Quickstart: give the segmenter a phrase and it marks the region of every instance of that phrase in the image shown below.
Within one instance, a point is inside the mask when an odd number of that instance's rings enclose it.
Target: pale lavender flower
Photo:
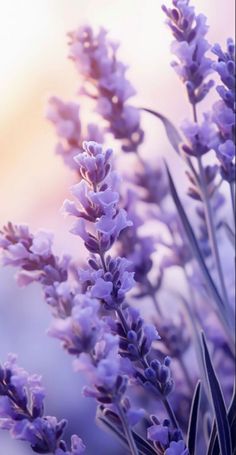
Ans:
[[[196,15],[193,7],[189,5],[189,0],[173,0],[173,8],[162,7],[168,18],[167,23],[171,30],[175,39],[172,45],[172,52],[177,56],[178,60],[173,62],[172,64],[177,73],[186,85],[189,99],[192,104],[200,102],[207,94],[214,83],[210,80],[206,81],[206,77],[212,72],[212,61],[205,54],[211,47],[205,38],[208,28],[206,21],[206,17],[202,14]]]
[[[107,122],[108,126],[107,131],[111,132],[115,138],[122,140],[122,147],[124,151],[136,151],[143,140],[144,133],[140,125],[140,114],[138,109],[128,104],[127,100],[136,93],[133,87],[126,77],[127,67],[117,59],[117,51],[118,45],[107,38],[107,32],[102,27],[96,35],[90,26],[84,26],[69,34],[70,40],[70,56],[74,61],[77,68],[84,77],[85,84],[80,92],[96,99],[96,110]]]
[[[102,132],[98,127],[98,126],[92,123],[88,124],[86,132],[83,132],[80,117],[80,106],[74,102],[64,102],[56,97],[50,97],[46,114],[48,119],[54,124],[58,136],[60,140],[56,146],[56,153],[62,157],[66,165],[68,165],[73,170],[77,170],[74,159],[75,156],[82,151],[82,144],[84,140],[88,139],[96,141],[100,143],[103,141],[103,136]]]
[[[82,353],[91,352],[99,338],[104,327],[104,325],[98,316],[99,306],[99,302],[94,299],[90,299],[87,295],[77,295],[74,300],[74,305],[71,312],[71,315],[64,319],[56,318],[53,321],[48,333],[49,335],[62,341],[64,349],[68,351],[69,354],[78,355]]]
[[[0,246],[2,251],[3,261],[3,265],[12,265],[20,268],[16,278],[20,286],[25,286],[33,282],[37,282],[41,283],[47,303],[50,305],[54,314],[59,314],[63,317],[69,314],[73,305],[74,291],[68,281],[68,272],[71,260],[69,256],[64,255],[61,259],[53,254],[52,247],[53,237],[51,233],[46,231],[38,231],[33,235],[25,225],[15,225],[8,223],[0,232]]]
[[[181,147],[185,153],[191,156],[199,157],[205,154],[211,150],[214,146],[217,140],[216,135],[216,131],[213,124],[212,125],[212,120],[209,114],[204,114],[204,118],[202,123],[200,124],[196,122],[192,122],[187,120],[182,124],[182,130],[188,142]]]
[[[220,100],[213,104],[213,119],[218,128],[219,134],[218,141],[215,147],[216,154],[221,166],[221,176],[230,183],[234,182],[236,177],[235,158],[235,46],[232,39],[228,39],[226,52],[222,51],[221,47],[217,43],[212,50],[218,57],[218,62],[214,62],[212,66],[219,75],[224,85],[217,86],[217,90],[221,98]]]

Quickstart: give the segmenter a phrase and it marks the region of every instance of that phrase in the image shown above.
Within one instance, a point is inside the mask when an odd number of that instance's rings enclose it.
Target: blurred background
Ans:
[[[162,1],[156,0],[84,0],[9,0],[0,0],[1,15],[0,20],[0,100],[0,226],[10,220],[17,223],[27,222],[33,230],[43,227],[55,231],[56,247],[60,253],[65,244],[72,252],[72,237],[68,232],[69,223],[62,218],[59,210],[73,180],[72,174],[54,154],[55,136],[52,128],[45,119],[45,107],[49,96],[54,94],[66,100],[73,99],[79,86],[78,76],[72,64],[67,58],[67,32],[82,24],[89,23],[95,26],[102,25],[109,30],[112,38],[121,42],[119,57],[131,66],[128,75],[138,92],[133,103],[155,109],[170,117],[177,125],[189,114],[189,105],[183,103],[184,90],[175,73],[170,67],[171,55],[169,51],[171,36],[164,23],[164,15],[161,11]],[[46,337],[45,333],[50,321],[50,315],[42,300],[40,289],[35,285],[20,291],[15,284],[12,270],[0,270],[0,360],[5,360],[8,351],[19,353],[19,363],[32,372],[42,373],[49,397],[47,412],[68,418],[71,422],[70,431],[75,431],[89,441],[88,455],[111,454],[111,442],[107,436],[100,445],[98,435],[103,434],[93,427],[93,437],[88,421],[92,422],[94,410],[89,401],[80,397],[81,381],[72,371],[71,361],[61,350],[57,342]],[[208,39],[211,43],[217,41],[224,45],[226,38],[234,34],[234,2],[230,0],[194,0],[197,12],[202,12],[207,16],[210,27]],[[162,126],[154,119],[144,116],[143,123],[146,133],[144,153],[166,153],[169,148]],[[5,455],[24,455],[31,453],[24,444],[13,442],[2,432],[0,436],[0,453]],[[122,453],[117,447],[112,453]],[[207,103],[211,101],[208,96]]]

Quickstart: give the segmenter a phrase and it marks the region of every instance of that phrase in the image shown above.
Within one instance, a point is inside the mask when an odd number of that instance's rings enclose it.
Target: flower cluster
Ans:
[[[68,281],[68,272],[70,261],[70,257],[66,255],[61,259],[54,255],[52,250],[53,236],[50,232],[40,230],[34,234],[30,233],[29,228],[25,225],[18,226],[8,223],[0,232],[0,245],[2,252],[4,265],[11,265],[20,268],[17,277],[18,285],[23,286],[27,285],[33,282],[37,282],[41,283],[47,303],[51,306],[53,313],[63,316],[69,314],[73,305],[74,293]]]
[[[172,64],[177,73],[186,85],[189,101],[193,104],[200,102],[207,94],[213,85],[213,80],[206,81],[206,77],[212,72],[212,64],[211,60],[205,56],[206,52],[210,49],[210,45],[205,38],[208,28],[206,24],[206,17],[202,14],[196,15],[193,7],[189,5],[189,0],[173,0],[173,8],[168,8],[163,5],[163,10],[166,14],[168,18],[167,23],[171,30],[175,40],[172,44],[171,50],[175,54],[179,61]]]
[[[73,170],[77,169],[74,159],[74,157],[80,153],[82,149],[82,144],[84,140],[89,139],[99,142],[103,142],[103,135],[101,130],[94,123],[89,123],[87,127],[87,132],[83,134],[80,116],[80,106],[74,102],[64,102],[56,97],[51,97],[48,104],[47,113],[47,117],[53,124],[55,126],[56,132],[60,140],[56,146],[56,153],[62,157],[66,165],[67,165]]]
[[[189,455],[189,452],[185,445],[184,440],[183,442],[183,437],[179,429],[171,429],[169,420],[165,419],[162,424],[159,421],[156,416],[152,416],[153,426],[149,427],[147,433],[148,439],[154,442],[154,445],[157,450],[160,451],[166,455]]]
[[[27,226],[8,223],[0,232],[0,246],[4,264],[18,268],[18,283],[23,286],[35,282],[40,284],[53,316],[47,335],[59,340],[64,350],[72,359],[75,372],[86,379],[83,395],[97,401],[97,421],[118,437],[130,455],[186,455],[216,451],[223,454],[232,453],[233,428],[232,403],[233,363],[233,310],[228,277],[224,267],[219,232],[224,225],[230,241],[234,242],[234,233],[227,219],[220,223],[218,209],[224,207],[224,200],[218,190],[223,180],[219,174],[230,183],[232,196],[235,167],[234,76],[234,44],[228,39],[226,53],[217,44],[212,49],[219,61],[214,63],[205,55],[210,48],[206,38],[207,28],[205,16],[196,14],[189,0],[172,0],[173,8],[162,7],[175,40],[171,47],[178,59],[173,65],[186,87],[194,119],[182,124],[183,140],[176,127],[165,116],[151,109],[142,109],[162,121],[171,145],[187,165],[188,203],[192,203],[197,222],[189,216],[189,206],[184,207],[167,163],[166,168],[142,158],[139,150],[144,134],[140,124],[140,110],[128,104],[128,99],[136,93],[126,76],[127,67],[117,59],[118,44],[110,41],[103,27],[96,33],[87,25],[69,34],[70,56],[84,80],[79,93],[95,101],[97,113],[107,125],[104,130],[91,123],[85,130],[80,117],[80,106],[74,102],[64,102],[55,97],[50,99],[47,116],[54,125],[59,139],[56,151],[77,175],[77,183],[70,188],[74,200],[65,200],[63,211],[75,219],[72,229],[76,243],[82,240],[88,257],[81,266],[65,254],[60,258],[53,253],[53,235],[41,230],[32,235]],[[62,439],[66,421],[44,415],[44,393],[39,376],[32,376],[18,366],[14,356],[9,356],[8,361],[0,367],[0,429],[8,430],[13,437],[29,443],[33,452],[60,455],[78,455],[86,450],[82,440],[76,435],[72,436],[70,446]],[[127,163],[135,162],[123,185],[113,166],[113,150],[100,144],[106,139],[105,131],[121,142],[123,151],[138,153],[123,156]],[[221,99],[214,105],[211,113],[198,120],[197,106],[205,97],[214,83],[207,76],[216,70],[224,84],[216,88]],[[220,163],[205,163],[205,155],[211,160],[210,150],[215,150]],[[204,424],[210,419],[214,426],[209,440]],[[204,402],[200,397],[204,388]]]
[[[37,453],[52,453],[56,455],[78,455],[84,452],[85,447],[80,439],[74,434],[71,439],[71,450],[68,450],[66,443],[61,438],[67,423],[66,420],[57,421],[56,417],[44,416],[44,403],[45,393],[41,383],[41,378],[36,375],[30,375],[22,368],[17,365],[15,356],[9,355],[8,361],[0,367],[0,428],[8,430],[13,438],[25,441],[29,443],[33,451]]]
[[[236,170],[235,169],[235,46],[232,39],[228,39],[227,44],[227,51],[223,52],[221,48],[217,43],[212,50],[218,58],[218,62],[213,62],[213,68],[219,75],[223,85],[217,86],[217,92],[219,93],[221,100],[217,101],[213,106],[213,118],[219,130],[219,140],[216,147],[215,146],[216,153],[221,165],[221,171],[222,177],[230,183],[235,181]]]
[[[136,151],[138,147],[143,141],[143,131],[140,125],[140,114],[138,109],[128,104],[127,100],[136,93],[131,83],[126,78],[127,66],[117,59],[117,44],[107,39],[107,32],[102,27],[96,35],[90,26],[84,26],[69,34],[70,40],[70,56],[74,61],[79,72],[84,76],[85,84],[81,92],[96,99],[96,111],[107,121],[108,125],[107,130],[113,134],[115,138],[122,140],[124,151]],[[87,85],[92,87],[90,89]]]

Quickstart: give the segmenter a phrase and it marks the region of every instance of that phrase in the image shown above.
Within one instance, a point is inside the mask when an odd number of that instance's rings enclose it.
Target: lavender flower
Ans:
[[[185,153],[186,153],[190,156],[198,157],[203,155],[210,151],[213,147],[216,141],[216,132],[213,125],[212,126],[212,121],[209,115],[205,114],[203,121],[201,125],[199,123],[186,121],[182,125],[182,129],[189,143],[182,147]]]
[[[213,47],[212,51],[218,58],[218,62],[213,62],[213,68],[220,76],[223,85],[217,86],[217,91],[222,99],[218,101],[213,105],[213,118],[219,130],[219,139],[215,148],[217,156],[221,165],[221,176],[230,183],[234,182],[236,173],[235,166],[235,46],[232,39],[227,39],[227,51],[223,52],[220,46],[217,44]]]
[[[85,82],[94,90],[88,90],[86,83],[81,92],[96,99],[96,109],[101,116],[107,121],[108,125],[107,131],[111,132],[115,138],[122,140],[123,146],[121,146],[125,152],[136,151],[138,147],[143,141],[143,131],[140,126],[140,117],[139,110],[131,105],[127,104],[127,100],[136,93],[131,84],[126,78],[126,74],[127,67],[117,59],[117,44],[107,39],[107,33],[102,27],[96,35],[90,26],[84,26],[69,34],[70,40],[70,56],[74,61],[78,70],[84,77]]]
[[[205,56],[206,52],[210,49],[210,45],[205,38],[208,28],[206,24],[206,18],[203,14],[196,15],[193,7],[189,5],[189,0],[173,0],[173,8],[162,7],[168,18],[167,23],[171,30],[175,40],[172,44],[172,51],[177,57],[179,61],[174,61],[172,64],[177,73],[185,84],[187,89],[189,100],[193,105],[201,101],[206,96],[213,84],[212,80],[206,81],[206,77],[212,72],[211,60]]]
[[[103,135],[101,130],[94,124],[88,124],[86,134],[83,133],[80,117],[80,106],[73,102],[64,102],[56,97],[50,97],[47,112],[47,117],[55,126],[57,134],[61,140],[56,146],[56,153],[62,157],[66,165],[67,165],[73,170],[77,170],[77,168],[74,159],[75,156],[82,151],[82,143],[87,138],[99,142],[103,142]]]
[[[35,235],[31,234],[28,227],[24,225],[15,226],[10,222],[0,233],[0,245],[3,255],[3,265],[12,265],[20,268],[17,278],[18,284],[22,286],[28,285],[32,282],[38,282],[42,285],[47,303],[51,306],[53,313],[64,316],[69,314],[73,305],[74,293],[68,281],[68,269],[70,261],[70,257],[65,255],[60,259],[52,253],[52,249],[53,237],[51,233],[44,231],[38,231]]]
[[[171,429],[170,423],[168,419],[165,419],[162,424],[159,421],[156,416],[152,416],[151,418],[153,422],[152,426],[148,428],[147,432],[147,436],[149,440],[153,441],[155,448],[162,453],[166,454],[179,455],[177,454],[184,455],[190,455],[184,444],[182,435],[179,429]],[[180,447],[185,450],[180,452]],[[176,451],[173,449],[176,448]]]
[[[44,416],[44,403],[45,393],[41,383],[41,378],[36,375],[30,375],[22,368],[17,365],[16,360],[16,356],[9,355],[8,361],[0,367],[0,428],[8,430],[13,438],[26,441],[30,444],[33,451],[37,453],[52,453],[56,455],[60,455],[65,453],[69,455],[78,455],[84,451],[85,447],[80,439],[76,435],[72,436],[72,442],[71,451],[68,451],[66,444],[61,438],[65,427],[67,423],[66,420],[57,421],[56,417]]]

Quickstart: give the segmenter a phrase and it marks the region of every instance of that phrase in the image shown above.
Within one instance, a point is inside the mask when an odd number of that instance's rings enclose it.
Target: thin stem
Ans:
[[[230,190],[231,200],[233,212],[234,223],[236,223],[236,218],[235,220],[236,215],[235,210],[235,194],[234,183],[232,182],[228,185],[230,185]]]
[[[207,186],[204,169],[202,162],[201,156],[197,157],[198,162],[200,178],[202,192],[205,211],[206,220],[209,238],[210,240],[211,248],[214,258],[219,280],[221,288],[222,295],[226,303],[229,305],[229,302],[225,284],[219,252],[216,236],[215,228],[213,220],[213,216],[212,209],[209,198],[207,192]],[[196,123],[198,122],[197,115],[196,104],[193,104],[193,116]]]
[[[213,218],[212,208],[207,194],[207,190],[205,178],[204,170],[202,162],[201,157],[198,157],[199,170],[202,186],[203,200],[204,198],[205,213],[208,231],[209,239],[210,239],[211,247],[215,262],[221,288],[222,295],[225,301],[225,302],[229,304],[227,293],[225,285],[224,278],[219,252],[216,236],[214,223]]]
[[[150,296],[153,302],[155,308],[157,312],[160,317],[163,317],[163,314],[161,309],[159,305],[159,302],[157,300],[156,295],[157,294],[153,293],[151,294],[150,295]]]
[[[170,418],[172,423],[175,428],[179,428],[179,426],[173,410],[172,407],[167,398],[165,398],[162,400],[166,410]]]
[[[117,408],[120,418],[127,441],[129,445],[130,451],[132,455],[139,455],[139,453],[134,440],[132,432],[128,423],[124,412],[121,404],[117,404]]]

